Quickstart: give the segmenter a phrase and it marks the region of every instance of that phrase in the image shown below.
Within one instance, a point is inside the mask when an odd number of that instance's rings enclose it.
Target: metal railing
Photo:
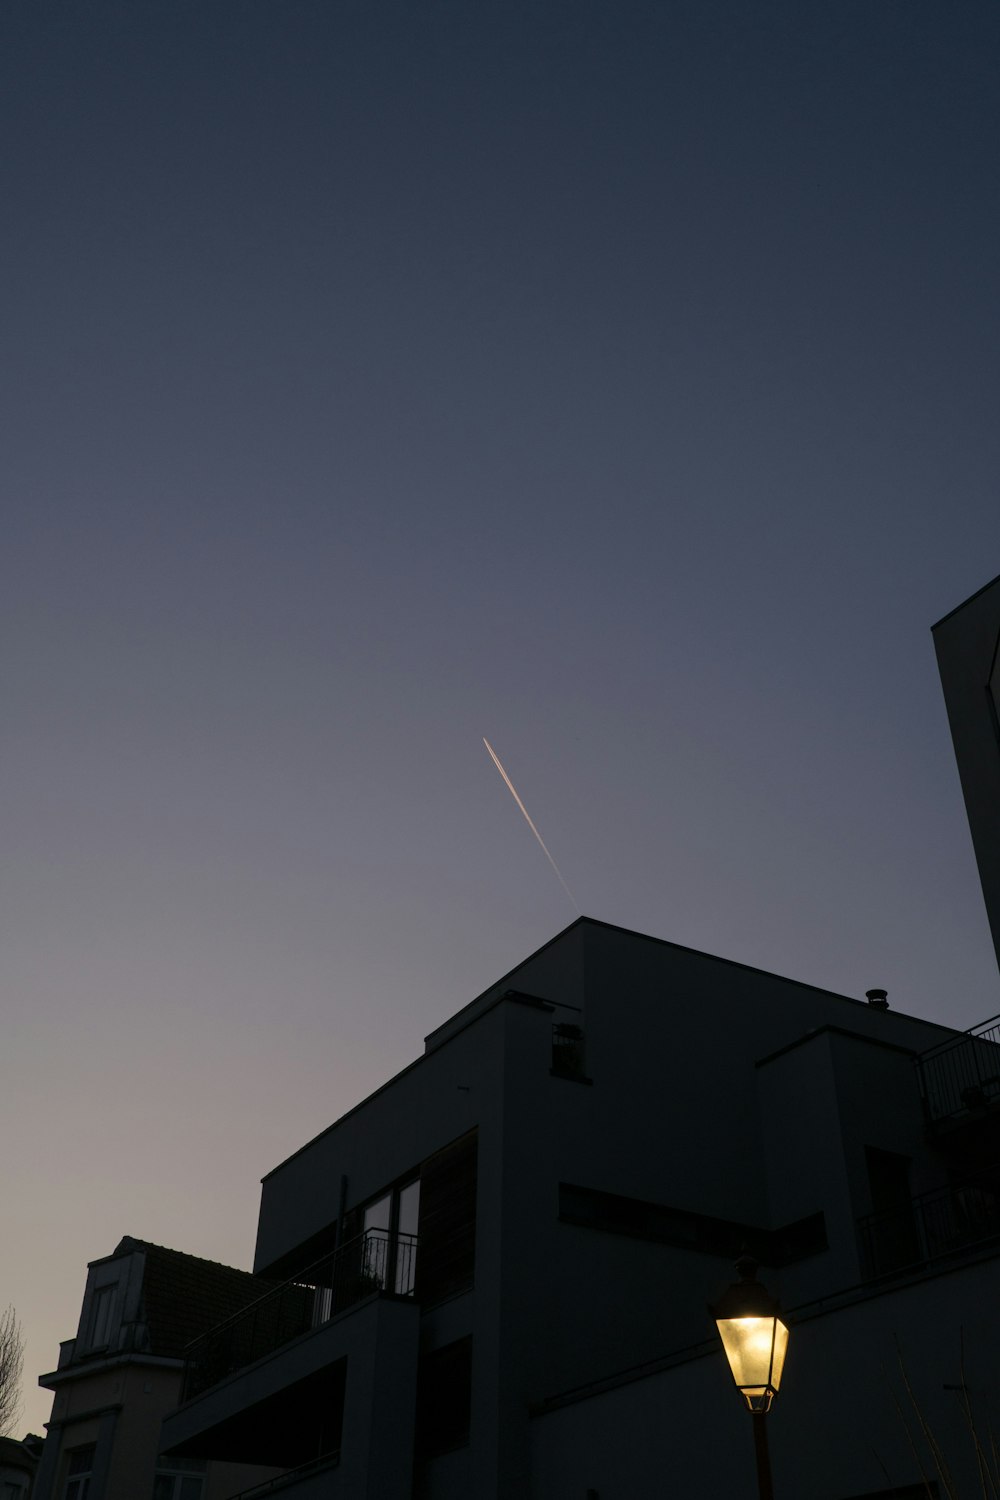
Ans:
[[[971,1116],[1000,1101],[1000,1016],[995,1016],[980,1025],[941,1043],[919,1056],[916,1061],[926,1119],[932,1125],[967,1115]]]
[[[415,1292],[418,1237],[379,1229],[370,1229],[312,1265],[192,1342],[187,1349],[182,1401],[190,1400],[210,1387],[372,1295],[388,1292],[407,1297]]]
[[[869,1215],[857,1220],[861,1246],[863,1275],[869,1279],[936,1261],[1000,1236],[1000,1178],[995,1170],[989,1174],[981,1174],[946,1188],[924,1193],[895,1209]]]

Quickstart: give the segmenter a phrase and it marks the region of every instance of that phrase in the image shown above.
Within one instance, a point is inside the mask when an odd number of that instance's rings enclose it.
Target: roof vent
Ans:
[[[866,992],[866,997],[869,1004],[872,1008],[882,1011],[887,1011],[889,1008],[887,996],[887,991],[883,989],[871,989]]]

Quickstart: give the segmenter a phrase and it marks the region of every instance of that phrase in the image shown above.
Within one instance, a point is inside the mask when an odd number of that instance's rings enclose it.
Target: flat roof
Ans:
[[[455,1012],[425,1037],[425,1045],[440,1032],[452,1026],[458,1018],[492,996],[488,1005],[483,1008],[483,1016],[508,998],[502,987],[526,965],[574,931],[584,925],[674,950],[748,973],[756,974],[869,1010],[865,1001],[734,960],[711,954],[615,924],[581,915]],[[425,1051],[348,1109],[261,1177],[263,1183],[333,1130],[344,1121],[426,1060],[429,1054]],[[898,1010],[888,1011],[889,1025],[897,1017],[936,1029],[949,1035],[957,1034],[954,1028]],[[453,1037],[444,1036],[438,1045],[446,1045]],[[459,1035],[466,1027],[458,1026],[452,1034]],[[469,1024],[480,1018],[469,1016]]]

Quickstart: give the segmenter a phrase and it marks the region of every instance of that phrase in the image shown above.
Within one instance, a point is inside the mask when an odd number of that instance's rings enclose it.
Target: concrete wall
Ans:
[[[843,1500],[921,1481],[937,1474],[920,1424],[923,1418],[943,1451],[961,1496],[981,1494],[972,1440],[960,1403],[961,1359],[964,1332],[965,1371],[975,1423],[986,1443],[1000,1404],[1000,1371],[994,1353],[1000,1332],[997,1261],[923,1282],[793,1325],[783,1385],[768,1422],[776,1494],[800,1500]],[[750,1419],[732,1385],[721,1350],[711,1352],[645,1378],[571,1402],[535,1418],[531,1425],[531,1482],[523,1494],[531,1500],[579,1500],[593,1489],[601,1500],[633,1500],[636,1495],[683,1495],[686,1500],[757,1500]]]
[[[765,1164],[769,1221],[773,1225],[790,1224],[822,1210],[830,1249],[817,1258],[784,1267],[780,1275],[769,1274],[769,1284],[785,1303],[806,1300],[821,1288],[850,1285],[859,1280],[859,1259],[855,1226],[857,1193],[843,1148],[843,1129],[833,1033],[825,1028],[761,1062],[756,1071],[761,1121],[761,1148]],[[919,1097],[914,1097],[913,1108],[919,1110]]]
[[[122,1407],[117,1419],[109,1476],[108,1500],[116,1500],[132,1493],[151,1495],[157,1457],[160,1450],[160,1431],[163,1415],[179,1399],[180,1371],[125,1365],[122,1370],[120,1380]]]
[[[877,1144],[920,1148],[920,1100],[908,1048],[938,1041],[941,1029],[722,962],[596,927],[589,933],[585,1023],[588,1085],[550,1077],[542,1064],[546,1017],[527,1011],[508,1017],[507,1071],[518,1084],[504,1121],[504,1274],[510,1283],[503,1315],[508,1338],[516,1337],[516,1307],[525,1330],[521,1378],[527,1400],[539,1399],[554,1389],[706,1337],[704,1302],[729,1277],[730,1261],[558,1222],[556,1193],[559,1180],[767,1228],[824,1210],[840,1255],[803,1262],[795,1294],[808,1298],[859,1279],[854,1218],[866,1210],[863,1142]],[[810,1069],[784,1110],[764,1116],[755,1059],[821,1026],[849,1023],[888,1048],[835,1035],[819,1045],[826,1077],[822,1090]],[[899,1128],[879,1123],[880,1112],[906,1119]],[[802,1066],[809,1047],[782,1067]]]
[[[822,1255],[786,1267],[772,1280],[785,1303],[804,1301],[861,1280],[863,1273],[857,1220],[877,1209],[871,1198],[866,1149],[870,1147],[911,1159],[911,1189],[913,1196],[947,1185],[947,1161],[927,1145],[912,1052],[874,1037],[861,1037],[830,1028],[806,1036],[800,1043],[763,1061],[757,1069],[762,1121],[762,1147],[767,1166],[769,1214],[772,1225],[788,1224],[820,1208],[825,1214],[829,1250]]]
[[[994,944],[1000,962],[1000,739],[997,726],[1000,713],[1000,673],[996,657],[1000,628],[1000,577],[940,621],[932,631],[963,794]]]

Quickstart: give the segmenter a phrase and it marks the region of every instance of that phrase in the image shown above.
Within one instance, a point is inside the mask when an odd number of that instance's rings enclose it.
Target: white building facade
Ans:
[[[618,1500],[647,1495],[754,1497],[756,1490],[750,1427],[730,1380],[706,1305],[733,1279],[732,1263],[744,1248],[759,1260],[761,1280],[781,1298],[792,1333],[784,1383],[769,1422],[777,1496],[797,1500],[947,1494],[932,1455],[935,1441],[966,1495],[981,1494],[965,1403],[984,1432],[1000,1433],[997,1345],[1000,1334],[1000,1111],[984,1079],[1000,1072],[995,1040],[968,1035],[582,917],[427,1038],[422,1057],[264,1178],[254,1271],[283,1285],[191,1346],[182,1404],[165,1420],[160,1449],[198,1459],[267,1465],[288,1471],[268,1488],[291,1499]]]

